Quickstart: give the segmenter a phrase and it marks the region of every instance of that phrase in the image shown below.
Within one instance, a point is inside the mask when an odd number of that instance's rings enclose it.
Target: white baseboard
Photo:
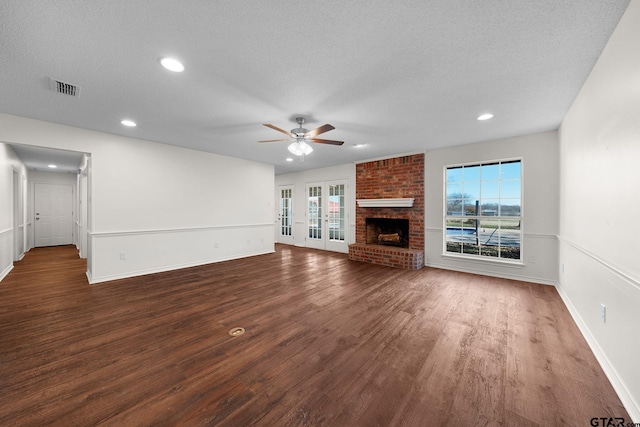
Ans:
[[[221,262],[262,255],[276,252],[272,250],[270,251],[255,253],[249,253],[223,258],[204,260],[193,263],[178,264],[151,269],[128,272],[124,274],[113,275],[98,277],[94,278],[88,270],[86,274],[90,284],[95,284],[115,280],[151,274],[159,273],[193,267]]]
[[[560,286],[556,286],[557,291],[572,317],[595,356],[597,360],[628,413],[631,417],[634,423],[640,423],[640,405],[633,398],[627,390],[625,383],[623,382],[615,369],[610,362],[578,312],[564,291]]]
[[[1,273],[0,274],[0,282],[6,277],[13,268],[13,263],[12,263]]]
[[[536,277],[531,277],[518,274],[511,274],[500,272],[478,270],[471,268],[463,268],[456,266],[455,267],[447,265],[434,263],[425,263],[425,267],[429,267],[447,270],[456,271],[467,273],[499,278],[515,280],[545,285],[556,286],[558,282],[551,280],[547,280]]]

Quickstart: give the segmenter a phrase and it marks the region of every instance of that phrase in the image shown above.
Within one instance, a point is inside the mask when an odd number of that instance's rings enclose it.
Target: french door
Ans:
[[[278,231],[278,242],[285,243],[293,243],[294,239],[293,232],[294,229],[293,224],[293,186],[279,186],[279,198]]]
[[[306,246],[314,248],[348,253],[347,230],[347,200],[346,193],[347,187],[346,180],[337,180],[318,183],[309,183],[306,188],[307,201],[306,224]]]

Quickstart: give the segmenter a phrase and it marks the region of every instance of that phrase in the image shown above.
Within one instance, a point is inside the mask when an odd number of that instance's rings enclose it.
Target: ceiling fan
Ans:
[[[257,142],[263,143],[266,142],[275,142],[292,141],[288,148],[290,152],[298,156],[303,156],[311,153],[314,149],[307,143],[309,142],[336,145],[343,145],[344,141],[331,140],[316,138],[316,136],[334,129],[336,128],[329,123],[312,130],[308,130],[301,127],[308,120],[304,117],[295,117],[299,127],[291,130],[292,131],[287,131],[271,124],[262,124],[265,126],[289,136],[290,137],[287,139],[262,140]]]

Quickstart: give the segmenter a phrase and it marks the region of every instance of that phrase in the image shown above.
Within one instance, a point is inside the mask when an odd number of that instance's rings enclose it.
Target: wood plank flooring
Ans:
[[[349,261],[346,255],[277,244],[277,253],[88,286],[84,264],[73,247],[33,248],[0,285],[0,425],[73,425],[374,426],[473,426],[477,425],[534,426],[566,425],[587,426],[592,417],[621,417],[631,421],[553,287],[427,268],[415,272]],[[247,329],[243,336],[231,337],[227,332],[237,326]]]

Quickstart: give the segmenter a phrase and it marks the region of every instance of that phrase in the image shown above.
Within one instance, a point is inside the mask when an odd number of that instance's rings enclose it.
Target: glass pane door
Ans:
[[[348,188],[345,180],[330,181],[307,184],[307,231],[305,245],[312,248],[348,253],[348,221],[347,194]]]
[[[345,241],[345,184],[340,184],[338,185],[329,185],[328,217],[329,239],[331,241]]]
[[[308,187],[308,209],[307,218],[308,234],[307,238],[313,240],[322,240],[322,186],[320,185]]]
[[[292,236],[292,188],[288,187],[280,189],[280,236]]]
[[[293,186],[279,186],[279,204],[277,233],[276,237],[278,242],[293,244],[293,225],[294,221],[293,218],[294,214],[293,209],[293,194],[294,196]]]
[[[348,188],[345,180],[326,182],[327,199],[327,213],[326,217],[327,235],[327,239],[325,249],[344,253],[348,253],[348,209],[347,204],[348,197],[347,192]]]

